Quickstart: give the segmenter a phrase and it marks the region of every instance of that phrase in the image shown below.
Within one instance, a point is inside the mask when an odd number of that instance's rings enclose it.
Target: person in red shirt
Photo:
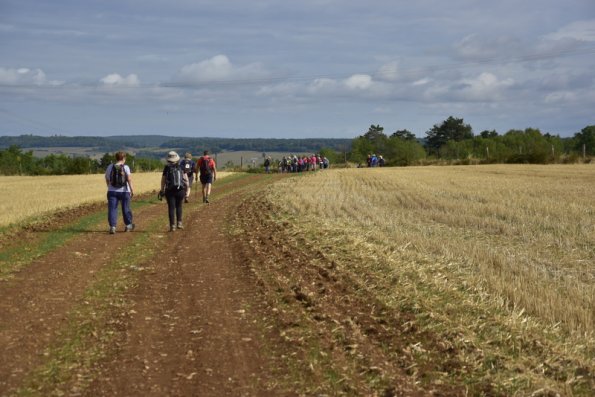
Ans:
[[[215,162],[208,154],[208,150],[205,150],[203,155],[198,160],[196,164],[195,180],[198,180],[199,176],[202,186],[203,203],[209,203],[209,196],[211,192],[212,183],[216,180],[216,166]]]

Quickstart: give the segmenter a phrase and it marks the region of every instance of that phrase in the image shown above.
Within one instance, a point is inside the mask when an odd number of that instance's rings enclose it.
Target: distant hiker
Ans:
[[[270,173],[271,159],[270,156],[266,157],[264,164],[265,171],[267,174]]]
[[[109,233],[114,235],[116,231],[118,202],[121,202],[122,213],[125,226],[125,233],[134,230],[135,226],[133,222],[133,216],[130,207],[130,202],[134,191],[132,182],[131,173],[129,166],[125,165],[127,153],[120,151],[115,154],[116,163],[109,164],[105,173],[105,179],[107,187]]]
[[[209,196],[211,192],[212,184],[216,179],[216,166],[215,162],[208,154],[208,150],[205,150],[202,156],[198,159],[197,164],[196,171],[197,177],[200,173],[200,179],[202,186],[203,203],[209,203]]]
[[[194,171],[196,167],[196,163],[192,159],[191,153],[186,153],[185,158],[180,161],[180,166],[183,171],[188,177],[188,184],[184,201],[187,203],[189,198],[193,180],[194,175]]]
[[[183,229],[182,218],[182,207],[186,194],[186,189],[189,184],[187,175],[180,166],[180,156],[174,151],[169,151],[167,158],[167,164],[164,169],[162,174],[160,195],[165,196],[167,200],[170,229],[171,233],[177,229]]]
[[[378,158],[378,166],[380,167],[384,167],[385,165],[385,161],[382,155],[379,155]]]
[[[378,156],[377,158],[376,154],[372,154],[371,161],[370,159],[371,165],[371,167],[377,167],[378,165]]]

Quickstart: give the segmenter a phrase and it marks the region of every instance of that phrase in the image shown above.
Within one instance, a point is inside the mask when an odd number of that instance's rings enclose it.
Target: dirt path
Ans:
[[[120,341],[110,362],[102,364],[101,374],[89,389],[88,396],[172,395],[177,396],[238,396],[273,395],[270,374],[272,370],[264,345],[275,335],[263,328],[270,313],[253,276],[245,265],[245,258],[238,256],[227,226],[230,217],[237,213],[244,194],[233,194],[193,212],[186,223],[183,233],[178,231],[167,235],[167,248],[154,257],[150,272],[140,280],[138,288],[126,297],[134,303],[133,313],[125,331],[126,337]]]

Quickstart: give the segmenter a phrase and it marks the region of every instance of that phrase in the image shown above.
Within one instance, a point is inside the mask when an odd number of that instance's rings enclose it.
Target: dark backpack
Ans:
[[[185,159],[180,162],[180,165],[184,173],[188,175],[192,175],[193,173],[193,169],[194,167],[193,162],[194,161]]]
[[[182,170],[177,163],[172,165],[168,165],[166,176],[166,189],[170,191],[178,191],[184,188],[183,174]]]
[[[110,175],[110,185],[116,188],[121,188],[125,186],[127,182],[127,178],[124,165],[117,164],[113,164]]]
[[[201,175],[210,175],[212,172],[210,165],[211,160],[210,157],[204,156],[206,157],[202,157],[201,165],[200,167],[200,171]]]

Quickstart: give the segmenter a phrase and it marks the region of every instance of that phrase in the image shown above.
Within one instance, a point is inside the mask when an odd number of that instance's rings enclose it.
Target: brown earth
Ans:
[[[414,353],[407,348],[421,337],[440,351],[440,344],[428,335],[416,335],[407,313],[392,313],[365,294],[365,288],[338,271],[335,263],[312,247],[286,235],[271,219],[273,208],[260,200],[262,189],[275,178],[255,175],[224,184],[215,183],[212,205],[198,203],[194,194],[192,203],[185,207],[185,230],[168,234],[165,204],[154,202],[134,212],[137,229],[131,233],[106,234],[104,223],[80,232],[67,243],[27,265],[7,281],[0,282],[0,395],[39,394],[105,396],[233,396],[350,395],[462,395],[464,391],[439,384],[421,391],[412,378],[422,370],[449,370],[444,368],[415,369]],[[99,334],[110,334],[109,343],[97,343],[92,347],[102,350],[98,360],[86,365],[73,365],[66,378],[43,383],[25,393],[23,389],[52,355],[50,347],[62,344],[74,312],[90,302],[86,293],[107,266],[135,248],[134,238],[140,234],[148,237],[148,249],[156,252],[135,267],[134,284],[118,295],[120,305],[109,305],[107,318],[100,320]],[[38,234],[48,232],[72,221],[72,212],[35,230],[18,232],[34,244]],[[2,248],[15,245],[4,235]],[[95,332],[81,336],[93,342]],[[163,226],[151,226],[163,218]]]

